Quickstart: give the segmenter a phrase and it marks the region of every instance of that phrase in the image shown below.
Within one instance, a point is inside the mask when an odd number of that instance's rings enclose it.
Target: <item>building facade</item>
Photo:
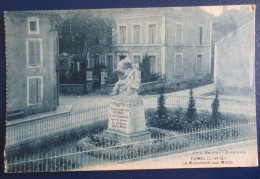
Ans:
[[[155,8],[133,9],[115,9],[112,11],[100,11],[99,14],[115,19],[116,25],[116,29],[113,30],[114,36],[112,46],[115,47],[96,55],[95,58],[89,58],[88,68],[92,68],[94,63],[99,63],[104,64],[111,72],[115,69],[118,62],[127,56],[134,60],[134,62],[140,63],[145,55],[148,55],[150,60],[150,73],[159,75],[164,79],[166,83],[177,85],[185,81],[204,80],[211,72],[211,43],[212,21],[212,16],[198,7],[190,8],[182,8],[177,7],[173,8]]]
[[[7,115],[10,119],[19,115],[26,115],[55,110],[58,104],[58,77],[57,73],[58,51],[58,32],[55,30],[56,16],[43,12],[7,12],[5,15],[6,41],[7,75]]]
[[[252,20],[247,23],[231,34],[225,38],[216,43],[215,48],[215,76],[214,81],[217,87],[222,93],[227,94],[246,93],[250,92],[254,95],[255,77],[255,68],[254,70],[255,55],[254,26],[255,22]]]

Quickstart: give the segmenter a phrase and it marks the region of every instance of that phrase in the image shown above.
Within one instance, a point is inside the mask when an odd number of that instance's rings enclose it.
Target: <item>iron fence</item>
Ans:
[[[72,111],[71,113],[62,115],[44,118],[32,121],[24,122],[19,124],[11,125],[7,126],[7,140],[6,144],[11,145],[33,139],[57,133],[62,131],[80,127],[81,126],[85,126],[94,123],[94,122],[104,120],[108,118],[108,112],[109,106],[106,104],[100,104],[100,105],[88,107],[88,108]]]
[[[40,137],[46,136],[67,130],[73,129],[81,126],[85,126],[95,122],[108,119],[109,111],[109,101],[104,101],[92,106],[86,107],[81,107],[76,110],[72,110],[71,113],[62,115],[44,118],[32,121],[25,121],[22,123],[11,125],[7,125],[7,138],[6,142],[7,146],[12,145],[18,144],[27,140],[36,139]],[[229,100],[220,100],[220,112],[225,113],[238,114],[242,114],[246,115],[255,116],[255,106],[253,102],[240,102]],[[188,107],[189,96],[182,96],[166,95],[166,107],[171,108],[175,108],[179,107],[186,108]],[[196,108],[199,110],[204,110],[211,111],[211,104],[213,100],[209,98],[195,97],[196,103]],[[158,94],[153,96],[143,97],[144,107],[147,108],[156,108],[157,104]],[[75,103],[74,105],[85,105],[81,102],[80,104]]]
[[[11,158],[7,158],[6,163],[6,172],[38,172],[61,171],[68,171],[82,169],[86,169],[89,167],[120,163],[131,162],[158,157],[166,155],[172,155],[189,151],[203,149],[228,144],[234,144],[238,142],[251,140],[256,141],[256,121],[247,121],[245,122],[239,122],[216,127],[202,128],[195,128],[179,132],[170,132],[158,135],[153,135],[150,140],[140,141],[124,144],[112,146],[106,145],[92,146],[92,148],[87,148],[83,147],[79,148],[74,147],[64,150],[57,150],[46,153],[39,153],[21,157]]]

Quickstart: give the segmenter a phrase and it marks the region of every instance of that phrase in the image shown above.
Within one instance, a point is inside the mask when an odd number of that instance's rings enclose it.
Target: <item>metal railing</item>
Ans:
[[[175,132],[163,133],[159,135],[153,135],[150,140],[141,141],[118,145],[100,145],[89,148],[84,147],[80,148],[75,147],[64,150],[57,150],[46,153],[41,153],[15,158],[7,158],[6,163],[6,172],[32,172],[67,171],[82,169],[86,169],[89,167],[120,163],[131,162],[158,157],[166,155],[172,155],[189,151],[202,149],[229,144],[234,144],[243,141],[256,140],[256,122],[254,121],[239,122],[217,127],[203,128],[195,128],[179,132]]]
[[[94,123],[94,122],[104,120],[108,118],[108,112],[109,106],[106,104],[100,104],[100,105],[89,107],[85,109],[75,110],[70,113],[57,116],[49,117],[33,121],[25,122],[16,125],[12,125],[7,127],[7,145],[11,145],[33,139],[41,137],[46,136],[67,130],[68,130],[82,126],[85,126]]]
[[[7,146],[12,145],[18,144],[27,140],[36,139],[40,137],[46,136],[67,130],[71,130],[78,127],[88,125],[99,121],[108,119],[109,111],[109,102],[107,101],[91,106],[87,107],[83,107],[84,103],[77,104],[76,102],[74,105],[82,105],[79,109],[74,110],[69,114],[65,114],[57,116],[49,117],[37,120],[31,121],[25,121],[22,123],[7,126]],[[252,102],[239,102],[227,100],[220,100],[220,112],[223,113],[240,114],[244,115],[255,116],[255,104]],[[181,96],[167,95],[166,98],[166,107],[173,108],[182,107],[185,111],[188,106],[189,96]],[[199,97],[195,97],[197,110],[204,110],[211,111],[211,104],[213,99]],[[144,108],[156,108],[157,104],[158,94],[153,96],[143,97]]]

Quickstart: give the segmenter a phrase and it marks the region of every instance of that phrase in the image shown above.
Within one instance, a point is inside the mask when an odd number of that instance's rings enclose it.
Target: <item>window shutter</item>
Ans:
[[[29,43],[29,65],[34,65],[35,63],[35,57],[34,54],[35,56],[34,51],[34,42],[30,40]]]
[[[140,25],[135,25],[134,28],[134,44],[139,44],[140,42]]]
[[[151,74],[155,74],[156,72],[156,57],[154,56],[150,56],[150,72]]]
[[[181,44],[182,42],[182,25],[181,24],[177,24],[176,27],[176,42],[177,44]]]
[[[149,38],[149,42],[150,44],[154,44],[155,43],[156,35],[156,24],[149,24],[149,35],[148,33]]]
[[[35,51],[34,49],[35,53],[35,64],[33,65],[39,65],[40,63],[40,41],[36,40],[38,41],[35,41]]]
[[[29,104],[36,104],[40,103],[42,99],[41,98],[41,79],[39,78],[31,78],[33,79],[29,79]]]
[[[202,71],[202,55],[197,55],[197,73],[201,73]]]
[[[120,43],[122,44],[126,44],[126,26],[120,26]]]
[[[28,63],[29,66],[33,66],[40,65],[41,63],[41,41],[39,40],[28,40],[28,57],[29,55],[28,60],[29,58]]]
[[[175,64],[176,62],[175,67],[175,72],[178,76],[179,75],[183,73],[183,66],[182,59],[182,55],[176,55],[175,57],[176,59]]]

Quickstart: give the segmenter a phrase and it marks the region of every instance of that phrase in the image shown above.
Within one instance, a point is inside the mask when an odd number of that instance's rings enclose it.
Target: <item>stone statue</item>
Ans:
[[[117,73],[119,81],[116,83],[112,93],[113,95],[128,96],[137,95],[137,91],[139,88],[139,87],[141,80],[140,76],[139,65],[135,63],[133,63],[131,59],[128,57],[126,57],[126,58],[120,61],[116,70],[114,71]]]
[[[132,61],[128,56],[126,58],[120,61],[117,68],[115,72],[117,73],[119,79],[114,88],[112,94],[114,94],[110,101],[109,119],[108,124],[108,129],[103,131],[103,135],[108,138],[117,139],[121,143],[126,143],[136,141],[147,140],[151,140],[151,133],[146,130],[146,125],[145,116],[142,97],[138,96],[137,91],[139,87],[141,81],[139,68],[138,64],[132,62]]]

